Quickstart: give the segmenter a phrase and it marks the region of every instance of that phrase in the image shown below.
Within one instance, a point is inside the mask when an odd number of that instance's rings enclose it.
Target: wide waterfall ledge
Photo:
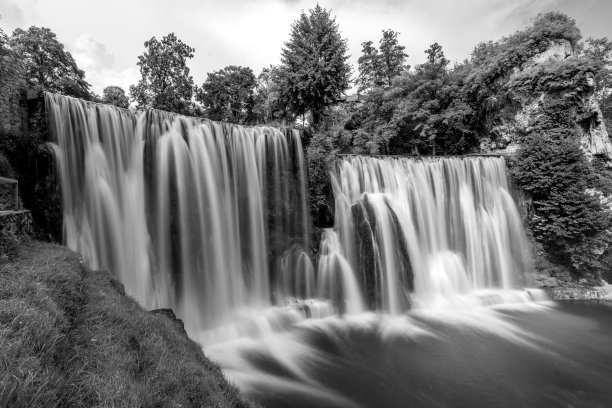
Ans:
[[[320,248],[313,252],[304,151],[299,132],[266,127],[246,127],[224,124],[155,111],[138,113],[48,93],[45,97],[60,181],[66,245],[85,256],[92,268],[105,268],[117,274],[130,294],[148,308],[170,307],[182,318],[190,335],[205,345],[241,336],[258,336],[283,331],[308,319],[337,315],[354,316],[374,312],[400,316],[411,310],[453,310],[503,304],[520,304],[546,299],[542,292],[530,289],[531,253],[509,183],[503,157],[430,158],[389,158],[352,156],[339,158],[331,175],[335,206],[335,228],[323,230]]]

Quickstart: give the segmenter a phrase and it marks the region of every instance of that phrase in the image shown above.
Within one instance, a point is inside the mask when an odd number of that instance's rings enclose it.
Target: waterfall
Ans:
[[[312,259],[304,156],[299,133],[266,127],[247,127],[219,123],[153,110],[141,113],[47,93],[45,98],[61,187],[66,246],[82,254],[93,269],[107,269],[118,275],[129,293],[147,308],[172,307],[184,321],[189,332],[203,339],[218,339],[230,333],[266,332],[306,317],[325,316],[335,312],[352,315],[371,309],[398,315],[413,307],[429,308],[446,307],[466,295],[480,297],[484,304],[496,302],[495,298],[524,286],[524,274],[530,270],[530,251],[508,183],[504,158],[486,157],[450,158],[394,158],[348,157],[339,159],[331,176],[335,202],[335,228],[324,230],[316,262]],[[289,315],[279,309],[258,312],[265,307],[293,304]]]
[[[339,160],[332,178],[336,209],[335,226],[341,248],[339,253],[352,268],[370,308],[395,314],[404,311],[415,302],[422,307],[433,307],[446,303],[455,297],[487,289],[512,290],[523,286],[525,273],[530,270],[530,251],[519,214],[510,192],[504,159],[491,157],[445,158],[393,158],[347,157]]]
[[[303,153],[299,133],[266,127],[246,127],[212,122],[153,110],[140,113],[47,93],[45,98],[61,187],[66,245],[84,256],[93,269],[108,269],[118,275],[129,293],[147,308],[172,307],[184,320],[191,333],[214,326],[238,308],[269,306],[273,300],[289,296],[307,296],[314,292],[314,270],[309,257],[309,226]]]

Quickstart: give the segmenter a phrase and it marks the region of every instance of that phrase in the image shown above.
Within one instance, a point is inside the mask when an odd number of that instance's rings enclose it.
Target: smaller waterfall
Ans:
[[[370,308],[397,314],[409,308],[412,302],[430,306],[447,302],[455,297],[483,289],[509,290],[519,288],[525,273],[531,268],[529,249],[518,211],[509,191],[505,162],[502,158],[431,158],[427,159],[351,157],[340,160],[332,179],[336,203],[336,227],[339,245],[335,250],[345,264],[343,271],[350,267]],[[324,280],[323,268],[319,273]]]

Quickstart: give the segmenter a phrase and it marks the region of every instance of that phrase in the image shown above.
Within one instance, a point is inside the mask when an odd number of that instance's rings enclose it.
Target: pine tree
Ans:
[[[307,14],[302,12],[300,18],[294,22],[291,29],[290,40],[286,42],[282,52],[279,74],[281,97],[294,115],[301,115],[311,112],[314,126],[318,124],[327,107],[336,103],[344,91],[348,89],[351,72],[351,68],[347,61],[349,59],[347,41],[341,37],[338,25],[328,11],[318,5]]]

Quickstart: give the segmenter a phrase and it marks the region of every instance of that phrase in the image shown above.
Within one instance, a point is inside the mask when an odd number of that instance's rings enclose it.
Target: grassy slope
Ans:
[[[236,389],[226,382],[218,366],[206,359],[198,345],[187,338],[178,325],[166,317],[146,312],[132,299],[124,295],[122,285],[105,272],[90,272],[83,269],[78,257],[62,246],[31,242],[24,245],[15,261],[0,263],[0,407],[94,406],[111,407],[184,407],[190,406],[219,407],[248,407],[249,403],[241,399]]]

